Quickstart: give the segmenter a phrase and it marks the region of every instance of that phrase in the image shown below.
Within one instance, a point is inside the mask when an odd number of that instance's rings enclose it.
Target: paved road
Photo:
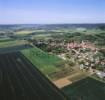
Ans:
[[[15,53],[3,54],[0,55],[0,100],[65,100],[65,98],[61,92],[51,83],[46,79],[42,73],[41,73],[19,52]]]

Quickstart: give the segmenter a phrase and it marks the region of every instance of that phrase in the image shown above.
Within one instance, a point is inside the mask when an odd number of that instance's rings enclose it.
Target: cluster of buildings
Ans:
[[[95,71],[96,74],[101,78],[105,78],[105,56],[100,52],[98,48],[95,47],[95,45],[89,42],[85,42],[83,41],[80,43],[72,42],[67,44],[67,49],[69,50],[70,56],[72,56],[71,60],[72,59],[74,59],[74,62],[78,63],[78,67],[79,66],[81,70],[90,70]]]
[[[99,74],[100,73],[102,72],[102,74],[103,77],[105,74],[104,75],[105,71],[105,58],[102,53],[101,53],[99,48],[95,48],[97,47],[92,43],[88,41],[82,41],[81,43],[79,42],[74,41],[72,42],[65,42],[64,40],[60,41],[61,40],[57,41],[59,40],[50,40],[46,41],[38,41],[33,43],[37,43],[35,45],[39,47],[44,47],[40,49],[44,49],[43,48],[45,49],[45,47],[47,51],[49,48],[51,53],[52,52],[55,50],[57,55],[64,60],[70,59],[68,60],[71,61],[78,65],[81,70],[91,70],[89,69],[100,70],[97,72],[96,73],[99,73],[97,75],[101,75],[101,74]],[[67,55],[66,57],[67,53],[70,57],[67,58]],[[63,50],[60,50],[61,49]]]
[[[75,60],[74,61],[79,63],[80,67],[80,69],[84,69],[84,68],[88,69],[90,67],[94,67],[96,63],[100,62],[99,61],[99,57],[95,58],[94,57],[98,52],[98,51],[94,44],[87,42],[82,41],[81,43],[73,42],[67,44],[67,50],[69,51],[70,55],[71,57],[72,55],[72,60],[74,57]]]
[[[92,43],[87,41],[82,41],[81,43],[77,42],[72,42],[66,43],[64,46],[61,42],[60,45],[62,44],[63,45],[63,49],[64,47],[66,52],[67,49],[67,51],[65,54],[64,52],[58,55],[60,57],[64,60],[67,60],[69,58],[69,62],[70,60],[72,61],[76,64],[78,65],[81,70],[89,70],[96,71],[96,73],[100,78],[105,77],[105,58],[103,54],[101,53],[99,48],[95,48],[97,47]],[[66,58],[66,55],[67,53],[70,57]]]
[[[97,49],[94,44],[91,43],[87,41],[86,42],[82,41],[81,43],[73,42],[71,42],[67,44],[67,48],[68,50],[73,49],[79,49],[77,48],[87,49],[96,50]]]

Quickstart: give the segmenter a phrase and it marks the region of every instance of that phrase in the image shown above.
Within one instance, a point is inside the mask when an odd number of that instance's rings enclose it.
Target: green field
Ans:
[[[22,45],[26,44],[26,41],[24,40],[0,40],[0,48],[4,48],[16,46]]]
[[[36,47],[33,48],[24,50],[22,52],[35,66],[42,72],[46,75],[50,74],[54,72],[56,72],[60,70],[60,68],[57,68],[56,65],[58,63],[62,61],[62,60],[55,55],[49,54],[43,51]]]
[[[40,39],[45,39],[52,36],[51,35],[50,33],[48,34],[38,34],[33,36],[33,38]]]
[[[99,81],[89,77],[88,78],[81,80],[71,85],[65,87],[61,90],[69,97],[69,100],[105,100],[105,83]]]

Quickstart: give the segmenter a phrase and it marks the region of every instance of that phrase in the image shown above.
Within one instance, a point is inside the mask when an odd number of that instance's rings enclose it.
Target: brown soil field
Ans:
[[[63,87],[71,84],[73,82],[71,81],[66,78],[61,78],[63,79],[60,79],[56,81],[54,81],[54,83],[58,88],[62,88]]]

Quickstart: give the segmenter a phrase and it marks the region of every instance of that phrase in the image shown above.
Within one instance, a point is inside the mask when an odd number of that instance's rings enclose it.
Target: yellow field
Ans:
[[[21,31],[15,32],[16,34],[21,35],[26,35],[30,34],[34,32],[45,32],[45,30],[23,30]]]

